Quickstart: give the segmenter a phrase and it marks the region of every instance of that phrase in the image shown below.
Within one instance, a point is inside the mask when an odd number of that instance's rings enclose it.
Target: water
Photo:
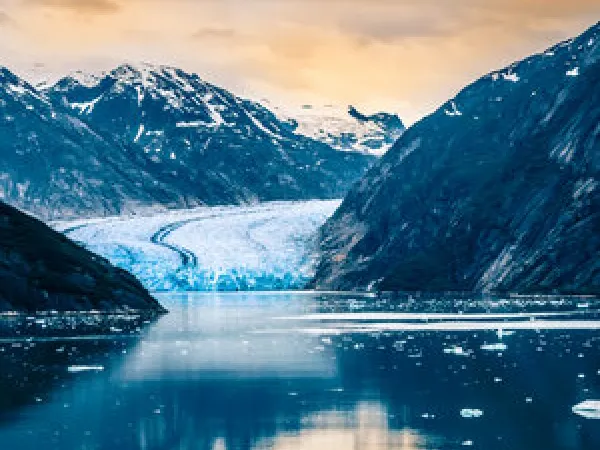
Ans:
[[[505,300],[444,297],[376,299],[367,296],[300,293],[256,294],[258,293],[161,296],[160,300],[172,311],[153,324],[132,317],[4,318],[0,330],[0,446],[1,450],[57,449],[64,450],[311,449],[506,449],[517,450],[600,449],[600,421],[573,413],[572,407],[585,400],[600,400],[600,335],[596,301],[588,299],[514,298]]]

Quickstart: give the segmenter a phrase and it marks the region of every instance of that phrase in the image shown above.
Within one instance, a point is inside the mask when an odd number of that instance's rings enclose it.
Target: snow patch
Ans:
[[[79,110],[80,115],[81,114],[90,114],[93,110],[98,101],[105,95],[103,94],[90,101],[86,102],[76,102],[70,103],[71,108]]]
[[[136,135],[134,139],[134,142],[138,142],[141,136],[143,135],[144,131],[144,124],[140,124]]]
[[[514,83],[521,81],[520,80],[520,76],[519,78],[518,74],[511,72],[507,72],[509,73],[502,73],[502,76],[505,81],[515,82]]]
[[[444,111],[446,115],[451,117],[462,116],[462,113],[458,108],[455,102],[451,100],[450,104],[451,108],[450,110],[446,109]]]
[[[598,186],[598,182],[593,178],[589,178],[585,180],[579,180],[576,185],[575,190],[573,194],[573,199],[578,200],[582,196],[592,193]]]

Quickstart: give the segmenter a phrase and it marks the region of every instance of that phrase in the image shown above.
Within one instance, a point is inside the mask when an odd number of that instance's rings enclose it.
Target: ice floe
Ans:
[[[90,371],[97,372],[102,371],[104,370],[104,366],[100,365],[72,365],[67,368],[67,371],[71,373],[89,372]]]
[[[575,405],[572,409],[573,413],[585,418],[590,419],[600,419],[600,400],[587,400]]]
[[[490,344],[484,344],[480,346],[481,350],[488,351],[496,351],[501,352],[506,350],[507,349],[507,345],[503,343],[492,343]]]
[[[470,408],[464,408],[466,409],[461,409],[460,414],[463,418],[478,418],[482,417],[484,414],[483,410]]]

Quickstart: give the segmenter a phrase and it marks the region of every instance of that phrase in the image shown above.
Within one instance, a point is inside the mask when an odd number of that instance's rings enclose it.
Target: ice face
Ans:
[[[71,238],[82,243],[90,250],[101,255],[140,278],[147,288],[154,291],[201,291],[278,290],[302,288],[313,276],[316,262],[315,239],[317,230],[339,205],[339,201],[308,201],[304,202],[276,202],[247,207],[207,207],[158,214],[152,217],[122,217],[65,224],[56,227]]]
[[[600,419],[600,400],[586,400],[572,407],[572,411],[576,414],[587,419]]]

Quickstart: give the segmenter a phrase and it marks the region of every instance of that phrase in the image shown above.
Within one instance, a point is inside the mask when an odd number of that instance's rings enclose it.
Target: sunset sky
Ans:
[[[123,62],[148,62],[178,66],[242,95],[260,100],[268,97],[274,104],[290,107],[307,103],[344,105],[354,104],[370,112],[385,110],[399,113],[410,124],[454,94],[459,88],[481,75],[580,32],[600,19],[600,0],[210,0],[0,0],[0,64],[33,81],[55,77],[78,69],[95,71],[109,69]]]

